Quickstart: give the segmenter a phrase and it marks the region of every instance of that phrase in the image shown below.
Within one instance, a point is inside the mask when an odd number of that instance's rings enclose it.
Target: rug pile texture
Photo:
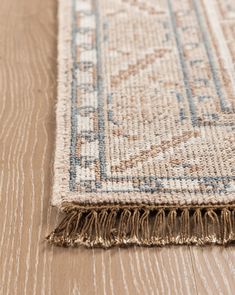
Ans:
[[[47,238],[51,243],[62,246],[108,247],[118,245],[213,244],[227,244],[235,241],[235,31],[235,2],[228,0],[59,0],[58,65],[58,94],[56,114],[57,122],[54,164],[54,178],[52,204],[60,209],[65,216],[59,225]]]

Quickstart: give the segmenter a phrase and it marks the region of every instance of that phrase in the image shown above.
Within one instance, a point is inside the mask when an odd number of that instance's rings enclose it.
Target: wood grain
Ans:
[[[56,65],[57,5],[55,0],[2,0],[0,6],[0,156],[0,225],[0,295],[25,294],[122,294],[232,294],[235,287],[235,248],[199,248],[193,247],[137,248],[103,250],[69,249],[50,247],[45,243],[44,237],[57,223],[57,210],[50,208],[50,200],[52,173],[52,156],[54,148],[56,83]]]

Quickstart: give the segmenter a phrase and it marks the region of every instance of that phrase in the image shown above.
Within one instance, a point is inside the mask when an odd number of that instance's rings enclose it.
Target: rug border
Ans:
[[[70,157],[70,149],[71,127],[71,100],[67,98],[71,93],[71,86],[72,76],[71,71],[72,67],[71,44],[71,33],[72,28],[70,24],[72,5],[71,1],[62,0],[58,0],[58,42],[57,49],[58,53],[57,62],[57,71],[58,73],[57,84],[56,123],[56,133],[53,172],[52,205],[60,207],[63,198],[67,196],[69,180],[69,172],[68,174],[70,163],[69,161]]]

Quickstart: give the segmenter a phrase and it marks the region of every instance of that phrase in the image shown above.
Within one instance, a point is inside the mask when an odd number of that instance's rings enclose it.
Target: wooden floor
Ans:
[[[56,65],[57,5],[56,0],[1,0],[0,7],[0,191],[0,295],[25,294],[108,294],[234,294],[235,286],[235,248],[222,248],[218,247],[208,248],[187,247],[157,248],[138,248],[102,250],[66,249],[49,247],[44,240],[45,235],[54,227],[58,217],[55,209],[51,209],[50,202],[52,171],[52,156],[54,148],[56,84]]]

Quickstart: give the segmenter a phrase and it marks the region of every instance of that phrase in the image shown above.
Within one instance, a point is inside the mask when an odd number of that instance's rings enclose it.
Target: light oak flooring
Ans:
[[[54,150],[56,82],[56,66],[57,4],[56,0],[0,0],[0,191],[0,295],[25,294],[67,294],[98,294],[131,294],[235,294],[235,247],[222,248],[218,247],[199,248],[193,247],[138,248],[102,250],[68,249],[48,247],[43,238],[56,225],[57,211],[49,206],[52,175],[52,154]]]

